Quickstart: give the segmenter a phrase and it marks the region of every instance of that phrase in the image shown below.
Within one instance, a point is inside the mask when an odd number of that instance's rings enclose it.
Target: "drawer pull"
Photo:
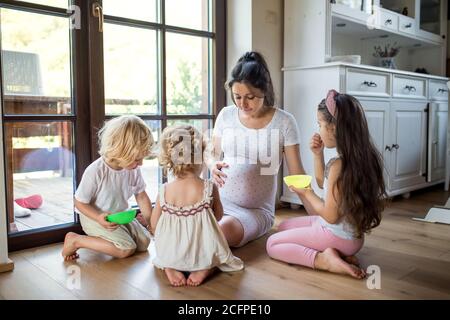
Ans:
[[[363,85],[365,85],[369,87],[377,87],[377,84],[375,82],[369,81],[371,82],[367,81],[365,81],[364,80]]]
[[[392,19],[388,19],[385,21],[385,25],[392,25]]]
[[[392,148],[391,147],[386,145],[385,148],[385,150],[390,151],[392,151]]]
[[[444,93],[448,91],[447,89],[439,88],[437,92],[440,93]]]
[[[405,25],[404,24],[404,28],[407,29],[412,27],[412,23],[409,23]]]
[[[399,149],[399,145],[398,144],[394,144],[390,147],[393,149]]]
[[[407,90],[410,92],[416,92],[416,88],[413,86],[406,85],[405,88]]]

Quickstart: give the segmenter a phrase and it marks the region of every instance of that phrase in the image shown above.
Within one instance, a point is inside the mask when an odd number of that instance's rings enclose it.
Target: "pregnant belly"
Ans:
[[[222,171],[228,176],[225,180],[225,184],[220,190],[220,196],[239,206],[247,208],[265,208],[272,211],[275,204],[276,182],[276,175],[265,175],[261,174],[261,166],[254,164],[239,164],[233,163],[227,168],[223,168]]]

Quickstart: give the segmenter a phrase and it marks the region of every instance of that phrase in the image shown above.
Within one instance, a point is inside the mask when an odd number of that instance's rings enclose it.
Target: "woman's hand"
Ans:
[[[106,218],[109,214],[110,213],[101,213],[101,214],[97,216],[97,221],[101,226],[110,231],[112,231],[116,230],[119,226],[118,224],[112,223],[107,221]]]
[[[220,187],[223,187],[224,183],[225,185],[225,180],[227,177],[227,175],[221,171],[223,167],[224,168],[228,168],[230,166],[229,165],[223,162],[216,162],[214,165],[213,169],[211,170],[214,182]]]
[[[323,152],[324,148],[324,144],[319,134],[317,133],[315,133],[312,137],[310,143],[310,148],[314,155],[321,155]]]

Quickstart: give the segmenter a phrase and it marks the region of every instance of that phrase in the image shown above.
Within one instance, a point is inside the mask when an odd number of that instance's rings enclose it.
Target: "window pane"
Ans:
[[[21,1],[33,3],[43,5],[57,7],[63,8],[67,8],[69,3],[69,0],[21,0]]]
[[[122,26],[111,24],[105,24],[104,35],[105,102],[105,111],[107,115],[130,114],[155,114],[158,112],[157,103],[157,77],[156,32],[151,30]]]
[[[3,90],[5,98],[5,114],[67,114],[72,113],[71,102],[71,66],[69,22],[68,18],[57,17],[6,9],[0,9],[0,16],[2,41],[3,77]]]
[[[176,26],[187,28],[200,30],[209,31],[209,16],[208,12],[209,8],[209,0],[165,0],[166,24]]]
[[[74,158],[73,151],[73,137],[72,124],[68,122],[17,122],[5,124],[5,135],[7,158],[8,195],[12,195],[8,202],[14,205],[10,215],[11,232],[26,230],[73,222],[74,218],[73,189],[74,182],[73,167]]]
[[[151,22],[157,22],[157,0],[129,0],[125,1],[121,0],[103,0],[103,6],[104,14],[114,16],[126,18]]]
[[[157,158],[149,160],[145,159],[143,165],[141,168],[144,179],[147,186],[146,190],[152,202],[156,202],[156,197],[159,191],[158,189],[160,184],[162,181],[162,172],[159,167],[158,160]],[[161,131],[161,126],[160,121],[144,120],[151,130],[156,143],[159,140],[160,133]]]
[[[169,114],[210,114],[209,94],[210,86],[209,76],[210,72],[209,63],[209,39],[172,33],[166,33],[167,45],[167,109]],[[180,50],[180,48],[190,48],[187,50]]]

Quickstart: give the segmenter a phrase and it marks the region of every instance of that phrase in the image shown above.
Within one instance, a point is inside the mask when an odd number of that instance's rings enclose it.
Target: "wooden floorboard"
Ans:
[[[245,263],[245,270],[234,273],[218,273],[199,288],[174,288],[169,285],[162,271],[154,267],[151,262],[152,247],[147,252],[122,260],[115,259],[86,250],[79,250],[81,258],[75,262],[63,262],[60,253],[63,244],[58,244],[12,253],[11,258],[15,263],[15,271],[0,275],[0,299],[450,299],[450,226],[413,221],[412,217],[423,217],[431,206],[444,204],[450,195],[439,186],[412,194],[411,199],[396,198],[391,201],[388,208],[384,211],[381,225],[366,237],[365,246],[358,255],[363,267],[378,266],[381,271],[381,289],[368,289],[366,281],[292,265],[270,259],[265,252],[265,245],[268,235],[234,251]],[[305,214],[303,210],[279,209],[277,213],[276,224],[271,232],[273,233],[280,221]],[[73,268],[80,268],[80,289],[68,287],[73,272]]]

